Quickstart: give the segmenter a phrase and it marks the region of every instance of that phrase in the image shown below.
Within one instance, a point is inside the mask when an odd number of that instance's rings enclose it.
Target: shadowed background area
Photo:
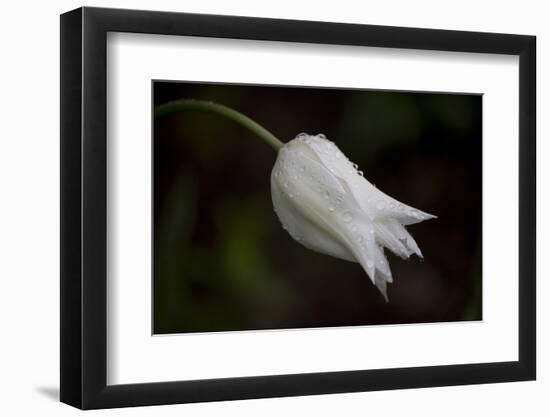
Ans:
[[[413,256],[405,261],[385,250],[395,279],[388,291],[390,302],[386,303],[359,264],[344,261],[310,251],[293,240],[281,226],[271,204],[270,175],[276,156],[273,149],[247,130],[217,115],[195,112],[174,114],[154,120],[154,234],[153,321],[155,334],[170,333],[437,322],[481,319],[482,96],[469,95],[192,83],[154,81],[154,105],[181,98],[208,100],[228,106],[249,116],[286,142],[301,132],[312,134],[323,133],[363,170],[367,179],[393,198],[439,217],[407,228],[423,252],[425,261]]]

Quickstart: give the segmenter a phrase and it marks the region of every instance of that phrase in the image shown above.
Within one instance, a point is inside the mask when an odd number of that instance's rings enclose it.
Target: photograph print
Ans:
[[[477,94],[214,83],[154,79],[152,86],[153,212],[153,334],[168,334],[292,329],[482,321],[482,96]]]

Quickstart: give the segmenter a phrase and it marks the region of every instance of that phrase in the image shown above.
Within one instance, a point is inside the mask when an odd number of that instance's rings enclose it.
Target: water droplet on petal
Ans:
[[[358,172],[357,170],[357,174],[362,177],[364,176],[364,175],[363,171],[359,170]]]
[[[352,165],[355,170],[359,169],[358,168],[358,164],[354,163]]]
[[[323,195],[325,199],[329,199],[330,197],[330,193],[328,191],[324,191]]]
[[[385,205],[384,201],[380,200],[376,203],[376,208],[379,210],[383,210],[385,209]]]
[[[350,222],[352,219],[352,214],[348,211],[347,211],[343,213],[343,218],[344,222]]]
[[[329,211],[332,212],[335,210],[335,207],[331,205],[329,205],[328,208]]]

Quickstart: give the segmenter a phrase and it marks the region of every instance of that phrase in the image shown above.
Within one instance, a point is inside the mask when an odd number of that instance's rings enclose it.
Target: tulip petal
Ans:
[[[394,219],[389,219],[387,220],[383,220],[375,223],[376,227],[377,238],[381,243],[381,244],[389,249],[394,253],[404,259],[409,258],[413,253],[422,258],[422,254],[418,246],[413,238],[407,231],[404,226]]]
[[[323,230],[315,226],[308,217],[303,216],[301,212],[293,207],[294,201],[286,194],[281,190],[281,185],[277,182],[273,171],[271,178],[272,201],[275,211],[279,218],[284,228],[291,236],[295,240],[311,250],[341,259],[354,262],[356,261],[352,253],[343,245],[337,240]]]
[[[390,301],[389,300],[387,293],[387,283],[390,282],[381,277],[377,275],[376,279],[375,280],[375,284],[378,289],[382,294],[386,302]]]
[[[335,175],[347,183],[351,191],[363,209],[371,213],[375,219],[393,218],[398,220],[402,225],[409,225],[437,217],[404,204],[382,192],[369,182],[358,169],[356,165],[352,164],[336,145],[325,138],[323,134],[316,136],[309,136],[303,139],[314,151],[323,164]]]
[[[300,235],[300,244],[322,253],[327,253],[327,246],[323,239],[321,248],[314,235],[309,234],[304,225],[316,225],[320,229],[353,255],[352,259],[360,263],[374,283],[377,269],[382,270],[384,274],[391,276],[387,261],[376,241],[374,225],[336,178],[323,166],[304,152],[282,149],[273,171],[272,178],[273,198],[275,209],[282,221],[290,223],[288,212],[300,213],[292,215],[294,219],[306,219],[307,223],[301,224],[297,220],[293,225],[294,231],[290,235]],[[329,253],[327,254],[346,259],[341,254]],[[280,190],[287,200],[281,200]]]

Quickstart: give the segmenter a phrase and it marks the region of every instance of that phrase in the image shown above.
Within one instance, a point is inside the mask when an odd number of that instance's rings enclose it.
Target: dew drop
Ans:
[[[289,198],[291,198],[291,199],[295,196],[291,193],[288,194]]]
[[[358,164],[354,163],[352,165],[355,170],[359,169],[358,168]]]
[[[347,211],[343,213],[343,218],[344,222],[350,222],[352,220],[352,216],[350,212],[348,211]]]
[[[363,171],[359,170],[358,172],[357,170],[357,174],[362,177],[364,177],[364,175]]]
[[[329,211],[332,212],[335,210],[335,207],[331,205],[329,205],[328,208]]]
[[[288,183],[286,182],[284,182],[283,186],[286,188],[288,188]]]
[[[368,268],[372,268],[374,266],[373,262],[369,259],[366,263]]]
[[[330,195],[328,191],[324,191],[323,195],[325,199],[329,199],[330,197]]]
[[[384,201],[380,200],[376,203],[376,208],[379,210],[383,210],[385,209],[385,205]]]
[[[299,133],[296,137],[296,139],[300,140],[301,141],[305,140],[308,136],[308,135],[309,134],[301,132],[303,133]]]

